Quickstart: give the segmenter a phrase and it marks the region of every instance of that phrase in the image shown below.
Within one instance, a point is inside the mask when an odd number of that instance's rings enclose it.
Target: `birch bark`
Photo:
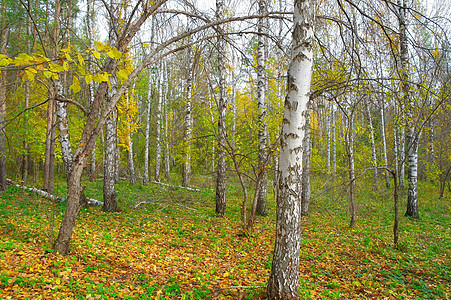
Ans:
[[[408,63],[407,25],[407,0],[399,0],[399,15],[398,13],[400,32],[400,61],[403,96],[404,103],[406,106],[406,156],[408,164],[408,185],[407,208],[405,215],[418,219],[419,219],[417,182],[418,174],[418,135],[416,131],[413,112],[415,105],[409,94],[408,73],[407,75]]]
[[[305,132],[303,144],[303,155],[302,159],[303,163],[302,178],[301,203],[301,214],[306,216],[309,212],[309,208],[311,196],[311,184],[310,180],[311,162],[311,151],[312,147],[311,142],[311,113],[310,111],[311,101],[309,100],[306,111],[304,112],[305,116],[305,121],[304,132]]]
[[[226,142],[226,109],[227,105],[225,79],[225,40],[221,33],[223,33],[223,27],[218,25],[219,34],[217,42],[218,60],[219,93],[218,110],[218,136],[217,138],[218,142],[217,157],[218,161],[217,166],[216,191],[216,213],[222,216],[225,215],[226,209],[226,186],[225,182],[226,178],[226,154],[224,149]],[[224,7],[224,0],[216,0],[216,19],[220,20],[224,19],[225,8]]]
[[[193,122],[192,117],[192,93],[191,89],[192,83],[192,71],[193,65],[191,61],[191,51],[192,50],[188,49],[187,54],[187,60],[186,77],[185,96],[186,94],[184,129],[184,157],[182,171],[182,186],[186,187],[190,184],[191,170],[191,147],[192,125]]]
[[[6,159],[5,155],[6,151],[5,120],[6,116],[6,98],[7,94],[6,79],[6,71],[2,70],[0,73],[0,191],[6,191],[7,187],[6,180]],[[5,23],[2,19],[0,41],[1,41],[0,50],[0,54],[6,54],[7,38],[7,30],[3,23]],[[1,11],[4,13],[7,7],[3,6]]]
[[[158,72],[157,87],[158,93],[156,101],[157,101],[156,106],[156,130],[155,165],[155,181],[159,182],[160,180],[161,152],[162,154],[162,135],[161,137],[162,131],[162,103],[163,99],[162,84],[162,80],[161,75],[162,77],[161,63]]]
[[[266,117],[267,113],[266,100],[266,94],[265,89],[266,85],[265,66],[264,56],[265,48],[265,38],[266,29],[264,25],[264,18],[258,18],[258,29],[257,41],[258,45],[257,50],[257,97],[259,114],[258,117],[258,146],[259,150],[258,161],[258,169],[259,173],[262,173],[257,204],[257,212],[261,215],[266,215],[267,181],[266,159],[267,157],[267,124]],[[267,5],[266,0],[258,1],[260,15],[264,15],[266,13]]]
[[[153,88],[152,79],[152,72],[151,67],[148,67],[148,91],[147,95],[146,118],[145,141],[144,167],[143,181],[146,185],[149,181],[149,163],[150,153],[149,149],[150,143],[150,129],[151,115],[152,93],[152,86]]]
[[[303,146],[302,146],[304,134],[305,118],[304,112],[307,108],[309,98],[313,59],[315,8],[316,2],[312,0],[294,0],[294,25],[291,62],[289,67],[287,93],[284,112],[279,163],[279,192],[277,197],[276,228],[276,238],[273,257],[272,267],[267,290],[268,299],[298,299],[300,239],[301,213],[301,186]]]
[[[376,147],[375,143],[374,130],[372,118],[370,109],[370,105],[369,101],[365,102],[366,115],[367,113],[368,122],[370,137],[371,151],[372,157],[373,177],[373,190],[376,191],[378,190],[378,179],[377,158]]]
[[[116,171],[117,166],[116,162],[117,158],[117,133],[116,112],[116,108],[114,108],[107,117],[105,127],[105,139],[104,162],[104,178],[103,195],[104,201],[103,210],[108,211],[118,211],[115,186],[117,170]],[[119,6],[116,0],[112,0],[110,3],[110,12],[111,10],[109,34],[110,44],[113,45],[116,43],[118,26],[118,21],[117,17]],[[110,78],[110,89],[107,96],[107,105],[117,93],[117,79],[114,71]]]

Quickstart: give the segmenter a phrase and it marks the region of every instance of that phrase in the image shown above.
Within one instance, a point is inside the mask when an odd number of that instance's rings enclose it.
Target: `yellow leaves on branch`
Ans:
[[[118,60],[122,59],[121,65],[125,66],[118,69],[117,76],[122,82],[128,79],[131,69],[131,64],[127,56],[114,47],[96,41],[95,48],[89,49],[81,53],[77,51],[74,46],[70,45],[60,50],[58,57],[51,59],[36,53],[29,54],[25,53],[19,53],[16,57],[11,58],[3,54],[0,55],[0,70],[11,66],[23,70],[19,73],[22,77],[22,82],[28,81],[33,82],[36,76],[47,79],[54,80],[59,80],[59,73],[68,72],[72,73],[72,83],[69,88],[75,94],[81,91],[80,79],[89,84],[93,81],[100,83],[105,82],[110,85],[109,74],[105,72],[94,74],[87,69],[85,56],[89,55],[98,60],[108,57]]]

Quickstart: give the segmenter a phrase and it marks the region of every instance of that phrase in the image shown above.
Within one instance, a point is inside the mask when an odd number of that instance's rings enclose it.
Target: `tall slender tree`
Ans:
[[[225,51],[225,42],[223,34],[223,26],[218,26],[219,35],[217,41],[218,65],[219,90],[218,111],[218,134],[217,138],[218,144],[217,157],[218,161],[217,166],[216,189],[216,213],[222,216],[225,215],[226,209],[226,154],[225,150],[226,140],[226,110],[227,104],[225,80],[225,60],[226,56]],[[224,0],[216,0],[216,19],[220,20],[224,19],[225,8],[224,5]]]
[[[303,144],[304,132],[302,126],[305,126],[305,112],[309,98],[313,60],[315,10],[316,0],[294,0],[294,24],[291,60],[288,72],[288,81],[282,128],[279,165],[279,192],[277,197],[276,228],[276,238],[271,271],[267,291],[268,299],[298,299],[300,241],[301,211],[301,187]]]
[[[258,115],[258,146],[259,150],[258,161],[258,168],[261,173],[261,181],[257,203],[257,212],[261,215],[266,215],[267,213],[266,207],[267,193],[267,123],[266,119],[267,111],[266,96],[265,89],[267,85],[266,83],[265,60],[265,47],[266,31],[265,20],[263,17],[258,19],[257,28],[258,32],[257,39],[257,97],[259,114]],[[267,10],[267,5],[266,0],[258,0],[259,11],[259,15],[264,15]]]
[[[116,117],[117,119],[116,106],[106,118],[105,131],[104,170],[104,180],[103,195],[104,201],[103,210],[108,211],[118,211],[115,186],[116,180],[117,166],[116,162],[117,158],[116,154],[117,152],[117,126]],[[110,16],[109,25],[109,39],[110,45],[116,44],[119,26],[118,18],[119,8],[119,3],[115,0],[111,0],[109,7]],[[110,78],[110,88],[107,97],[107,104],[117,94],[117,78],[114,71]]]

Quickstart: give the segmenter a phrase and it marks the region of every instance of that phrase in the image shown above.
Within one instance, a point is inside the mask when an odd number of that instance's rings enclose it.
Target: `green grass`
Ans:
[[[64,257],[50,253],[66,204],[56,204],[32,194],[10,186],[7,193],[0,196],[0,297],[25,298],[47,297],[77,299],[95,298],[154,299],[259,299],[264,296],[266,283],[270,272],[275,228],[275,202],[271,194],[268,198],[268,216],[258,218],[254,231],[245,235],[241,229],[240,210],[242,195],[237,183],[231,179],[228,188],[226,217],[220,218],[214,215],[215,202],[214,180],[204,177],[192,179],[195,184],[202,187],[201,192],[192,192],[177,188],[168,188],[153,184],[145,185],[122,182],[116,186],[121,213],[107,213],[96,207],[82,208],[73,237],[70,256]],[[313,181],[313,196],[310,214],[302,219],[302,240],[300,262],[300,294],[303,299],[446,299],[451,297],[451,271],[450,267],[451,241],[450,198],[448,194],[442,199],[437,198],[439,188],[429,183],[419,182],[421,221],[402,217],[400,224],[400,248],[394,249],[392,240],[393,206],[392,191],[381,187],[378,192],[366,189],[372,185],[362,180],[357,182],[356,200],[358,208],[356,226],[350,230],[346,196],[341,187],[327,191],[318,189],[326,179],[317,177]],[[85,183],[87,196],[102,200],[102,181]],[[59,179],[57,192],[64,196],[64,181]],[[401,216],[405,208],[405,195],[400,195]],[[134,205],[143,201],[150,202],[133,209]]]

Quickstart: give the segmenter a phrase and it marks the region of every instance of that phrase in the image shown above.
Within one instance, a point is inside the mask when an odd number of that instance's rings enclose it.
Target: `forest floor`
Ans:
[[[125,182],[117,185],[118,197],[122,211],[118,213],[105,213],[98,207],[82,208],[74,234],[70,254],[64,257],[52,253],[51,248],[65,208],[64,204],[55,204],[34,194],[10,186],[6,194],[0,194],[0,299],[263,299],[270,271],[275,229],[275,202],[271,194],[268,200],[269,216],[258,217],[254,231],[244,235],[240,219],[241,190],[232,186],[228,188],[227,217],[221,218],[214,216],[214,180],[204,177],[193,182],[202,188],[197,192],[151,184],[146,186],[141,184],[131,185]],[[370,182],[359,182],[357,223],[354,229],[348,228],[347,204],[343,188],[336,188],[334,192],[319,190],[320,180],[314,182],[310,216],[302,219],[302,239],[300,263],[300,294],[302,299],[451,299],[451,198],[448,191],[443,199],[438,199],[438,188],[428,183],[420,182],[420,222],[401,216],[399,250],[394,249],[392,239],[393,207],[392,192],[382,187],[378,193],[366,190]],[[102,181],[92,183],[86,181],[86,195],[102,201]],[[56,187],[56,195],[64,195],[65,186],[60,179]],[[404,213],[406,196],[401,196],[400,215]],[[147,200],[135,209],[133,205]]]

